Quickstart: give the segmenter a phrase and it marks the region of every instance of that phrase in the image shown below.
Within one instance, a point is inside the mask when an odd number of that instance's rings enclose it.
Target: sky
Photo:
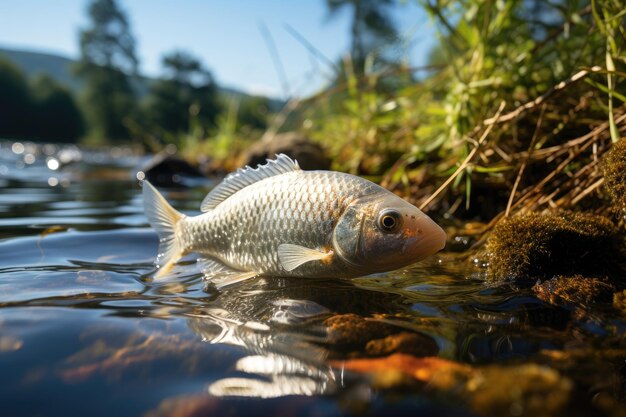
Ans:
[[[127,15],[136,41],[141,73],[150,76],[158,76],[161,72],[161,59],[163,54],[175,50],[185,50],[198,57],[211,72],[219,85],[233,87],[250,93],[282,98],[309,95],[322,88],[331,78],[332,70],[324,60],[317,58],[287,30],[287,26],[293,28],[310,44],[329,60],[336,61],[348,50],[350,18],[349,9],[330,19],[325,0],[117,0]],[[73,58],[79,57],[78,32],[88,24],[86,12],[90,0],[0,0],[0,47],[54,53]],[[412,66],[424,66],[427,54],[435,42],[435,33],[427,16],[414,0],[407,0],[393,12],[393,16],[404,41],[403,56]],[[272,42],[279,59],[273,59]]]

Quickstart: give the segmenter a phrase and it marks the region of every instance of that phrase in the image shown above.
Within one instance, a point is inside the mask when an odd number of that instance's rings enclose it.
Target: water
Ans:
[[[177,272],[177,280],[153,283],[150,277],[158,240],[144,218],[136,168],[146,161],[126,149],[90,153],[71,147],[46,147],[0,142],[0,402],[3,416],[266,415],[306,416],[379,415],[470,415],[481,411],[467,406],[466,399],[444,391],[436,395],[422,388],[379,391],[367,377],[345,371],[328,361],[360,354],[343,351],[329,342],[324,320],[334,315],[351,313],[389,323],[400,331],[420,332],[436,341],[437,356],[469,364],[516,364],[534,361],[542,351],[622,343],[624,324],[609,313],[585,314],[546,304],[533,297],[529,289],[488,285],[481,279],[482,271],[455,254],[442,254],[408,269],[354,280],[257,279],[219,292],[204,283],[192,257]],[[620,380],[604,387],[594,386],[609,373],[619,379],[621,367],[594,368],[579,381],[573,372],[575,392],[582,392],[585,411],[598,393],[608,391],[620,398]],[[194,215],[212,181],[189,190],[174,190],[165,195],[179,210]]]

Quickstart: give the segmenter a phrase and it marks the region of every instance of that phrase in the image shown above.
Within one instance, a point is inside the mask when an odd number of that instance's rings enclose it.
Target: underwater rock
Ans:
[[[614,203],[624,211],[626,211],[626,138],[623,138],[612,145],[608,152],[604,156],[602,162],[602,167],[604,178],[604,184]]]
[[[495,365],[477,369],[468,380],[464,388],[464,395],[475,413],[488,416],[503,416],[507,415],[522,416],[552,416],[563,412],[569,401],[573,383],[568,379],[561,376],[559,372],[544,366],[533,364],[527,364],[518,366],[503,366]]]
[[[199,170],[180,157],[173,156],[166,153],[156,154],[147,164],[139,170],[144,173],[144,178],[149,181],[152,185],[159,187],[177,187],[184,186],[184,178],[200,178],[204,179],[205,177]]]
[[[167,334],[159,332],[149,334],[142,332],[136,332],[129,335],[126,340],[118,341],[104,340],[91,335],[83,335],[84,340],[96,339],[90,344],[86,344],[84,348],[73,355],[65,359],[58,371],[61,380],[67,383],[78,383],[97,378],[118,379],[124,375],[140,372],[144,375],[151,375],[158,371],[160,364],[168,360],[173,360],[179,362],[179,371],[187,375],[194,372],[203,366],[203,344],[194,339],[180,334]]]
[[[369,340],[385,337],[398,331],[396,327],[373,319],[369,319],[353,314],[340,314],[328,318],[323,323],[328,329],[328,337],[329,343],[336,345],[361,346],[366,344]]]
[[[403,373],[421,382],[427,383],[432,387],[445,390],[454,388],[460,383],[464,383],[471,374],[472,368],[468,365],[436,357],[430,357],[418,358],[411,355],[400,353],[396,353],[389,356],[378,358],[369,358],[351,359],[343,361],[331,361],[331,366],[354,372],[373,374],[388,374],[395,377],[386,378],[382,375],[376,376],[381,380],[395,380],[403,382],[402,378],[396,378],[398,372]]]
[[[199,417],[219,414],[220,408],[220,403],[218,399],[205,394],[189,394],[166,398],[160,403],[156,409],[151,410],[144,414],[144,417]]]
[[[615,398],[610,393],[606,392],[601,392],[594,395],[592,401],[593,405],[599,413],[597,414],[613,417],[626,417],[626,410],[620,400]]]
[[[265,164],[267,159],[274,159],[276,154],[283,153],[298,161],[301,168],[307,170],[326,170],[330,169],[331,161],[326,155],[324,149],[318,144],[312,141],[307,137],[297,132],[288,132],[264,138],[250,146],[243,156],[242,165],[248,165],[254,167],[260,164]]]
[[[622,416],[626,415],[626,410],[622,404],[618,404],[614,402],[622,402],[626,396],[626,376],[624,372],[624,363],[626,363],[626,348],[607,348],[599,346],[589,346],[564,350],[542,350],[535,359],[541,363],[547,364],[554,369],[565,375],[575,382],[578,392],[585,392],[594,393],[593,405],[600,410],[591,410],[581,415],[593,415]],[[600,396],[606,398],[599,400]],[[602,409],[605,413],[599,413]]]
[[[605,279],[593,278],[589,278],[577,275],[571,277],[559,276],[540,283],[538,281],[532,289],[536,296],[540,299],[553,305],[578,306],[583,307],[595,303],[610,302],[615,288]]]
[[[394,353],[404,353],[413,355],[418,357],[433,356],[438,353],[438,347],[435,341],[430,337],[423,334],[407,332],[400,332],[402,333],[393,334],[384,338],[371,340],[367,343],[365,349],[367,354],[373,356],[379,356],[388,355]]]
[[[620,292],[616,292],[613,296],[613,307],[623,313],[626,313],[626,290],[624,290]]]
[[[550,416],[563,412],[568,404],[573,386],[571,381],[549,367],[533,364],[514,366],[494,365],[482,367],[476,367],[436,357],[417,358],[411,355],[401,354],[394,354],[387,357],[371,359],[353,359],[345,361],[332,361],[331,365],[348,371],[371,374],[374,382],[381,389],[393,389],[404,388],[408,386],[407,380],[401,374],[407,375],[424,384],[424,389],[437,391],[447,396],[451,395],[469,405],[474,414],[488,416]]]
[[[487,240],[486,249],[489,259],[489,279],[493,281],[516,280],[532,280],[550,278],[554,276],[580,274],[590,276],[609,276],[619,273],[620,268],[618,263],[621,256],[619,252],[616,226],[606,217],[591,214],[564,211],[550,214],[526,214],[504,219],[497,224]]]

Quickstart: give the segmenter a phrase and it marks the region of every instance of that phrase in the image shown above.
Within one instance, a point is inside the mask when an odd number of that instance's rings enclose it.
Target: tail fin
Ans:
[[[156,189],[147,181],[143,181],[143,188],[144,210],[150,224],[156,231],[160,242],[155,263],[159,269],[154,278],[160,278],[167,273],[178,259],[184,255],[183,250],[177,237],[176,231],[180,220],[185,216],[175,210]]]

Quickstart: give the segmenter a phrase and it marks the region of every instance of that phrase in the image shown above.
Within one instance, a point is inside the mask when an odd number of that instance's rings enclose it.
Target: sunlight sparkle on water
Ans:
[[[54,158],[48,158],[47,161],[47,167],[51,170],[57,170],[60,166],[60,164],[58,160]]]
[[[14,142],[16,143],[13,143],[11,148],[14,154],[21,154],[24,152],[25,148],[23,144],[19,142]]]

